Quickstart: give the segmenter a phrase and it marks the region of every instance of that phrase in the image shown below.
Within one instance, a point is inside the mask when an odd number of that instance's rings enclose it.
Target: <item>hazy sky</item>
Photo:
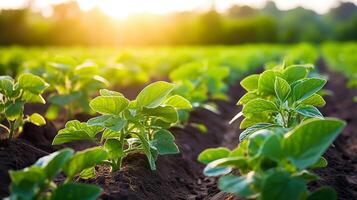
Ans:
[[[162,14],[174,11],[180,11],[198,9],[204,9],[211,6],[214,3],[217,9],[221,11],[224,10],[233,4],[248,5],[255,7],[260,7],[265,6],[266,0],[77,0],[82,10],[87,10],[98,6],[102,11],[115,18],[124,18],[131,14],[143,12]],[[319,13],[327,12],[332,7],[338,5],[339,0],[274,0],[279,9],[290,9],[298,6],[302,6],[306,8],[312,9]],[[16,8],[24,6],[30,0],[0,0],[0,8]],[[69,0],[31,0],[36,8],[46,12],[50,4],[60,3]],[[357,4],[357,0],[348,0],[356,4]]]

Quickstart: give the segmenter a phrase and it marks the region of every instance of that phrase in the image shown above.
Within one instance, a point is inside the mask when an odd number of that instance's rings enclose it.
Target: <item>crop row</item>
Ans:
[[[41,56],[31,62],[19,62],[21,67],[13,74],[19,74],[16,79],[9,76],[1,76],[0,80],[2,129],[6,132],[9,140],[21,134],[23,123],[30,122],[37,125],[44,125],[47,121],[39,114],[24,115],[25,104],[51,102],[46,114],[47,119],[56,119],[61,108],[65,108],[68,121],[53,140],[54,145],[81,140],[94,142],[98,146],[74,153],[72,149],[63,149],[40,159],[33,165],[23,170],[10,172],[12,183],[10,189],[12,199],[34,198],[41,199],[64,199],[78,195],[82,198],[95,199],[102,190],[96,186],[72,182],[76,176],[86,179],[95,176],[95,165],[109,165],[112,171],[121,170],[122,160],[128,155],[139,152],[145,154],[152,170],[156,169],[155,161],[159,155],[174,154],[179,152],[169,128],[173,126],[185,126],[188,122],[189,111],[199,108],[205,108],[217,112],[215,105],[208,102],[212,99],[227,99],[226,92],[227,86],[269,60],[274,61],[267,64],[267,69],[281,61],[283,52],[288,53],[287,63],[301,63],[307,61],[315,62],[318,56],[312,46],[302,45],[295,48],[300,50],[272,50],[266,49],[266,53],[260,54],[245,49],[241,55],[235,48],[223,53],[217,48],[193,54],[191,50],[184,49],[169,65],[168,75],[164,72],[162,76],[168,76],[172,82],[157,81],[145,87],[134,100],[130,100],[123,94],[116,91],[101,88],[108,88],[118,77],[110,69],[105,63],[100,64],[100,59],[88,62],[86,57],[76,60],[66,57],[42,60]],[[244,105],[243,114],[245,118],[241,125],[246,131],[242,133],[242,143],[237,150],[218,149],[218,153],[225,156],[217,157],[217,150],[208,150],[200,156],[199,160],[208,164],[207,175],[218,175],[223,171],[228,174],[233,168],[240,168],[243,175],[254,171],[264,165],[263,173],[269,168],[279,168],[278,178],[283,177],[283,182],[300,173],[312,177],[313,173],[305,173],[305,169],[318,161],[325,163],[325,159],[320,159],[322,153],[337,135],[344,123],[334,119],[324,119],[315,107],[324,104],[322,97],[317,94],[326,81],[316,78],[307,78],[309,68],[305,66],[286,67],[285,65],[265,72],[260,75],[249,76],[241,84],[249,91],[239,102]],[[309,145],[297,150],[295,140],[306,139],[301,132],[318,130],[322,137],[326,137],[325,143],[319,146],[317,138],[312,138]],[[264,146],[266,140],[272,142],[266,148],[278,154],[265,158],[260,149],[255,149],[254,155],[250,153],[249,144],[243,137],[252,138],[257,135],[256,147]],[[124,72],[152,55],[148,56],[141,59],[132,58],[130,54],[119,55],[120,67],[113,69],[121,71],[124,65]],[[87,112],[96,116],[85,122],[71,120],[76,112]],[[300,128],[299,134],[286,134],[298,139],[289,139],[290,147],[276,145],[285,141],[284,133]],[[62,184],[56,185],[53,180],[61,172],[66,175],[66,179]],[[296,154],[296,161],[299,165],[292,161],[289,155],[279,153],[291,147],[291,152]],[[315,158],[305,158],[310,162],[298,160],[304,154],[314,154]],[[146,60],[156,64],[164,60],[165,56]],[[319,130],[327,124],[336,124],[335,131],[331,134],[333,127]],[[214,164],[218,158],[225,158],[232,161]],[[305,152],[306,148],[318,147],[318,152]],[[192,124],[202,131],[206,130],[202,124]],[[298,53],[302,50],[313,52],[309,55]],[[151,77],[155,74],[144,70],[145,75]],[[302,186],[301,192],[306,196],[306,187]],[[259,190],[252,197],[263,196]],[[251,181],[244,190],[252,188]],[[153,68],[149,70],[160,71],[160,67]],[[306,120],[309,118],[319,118],[319,120]],[[133,75],[121,74],[126,78]],[[311,124],[317,124],[315,130]],[[238,191],[230,191],[240,195]],[[140,70],[146,69],[140,65]],[[46,91],[46,98],[42,97]],[[192,57],[187,59],[184,55]],[[118,67],[117,60],[114,65]],[[209,160],[201,158],[206,156]],[[258,129],[261,133],[255,133]]]

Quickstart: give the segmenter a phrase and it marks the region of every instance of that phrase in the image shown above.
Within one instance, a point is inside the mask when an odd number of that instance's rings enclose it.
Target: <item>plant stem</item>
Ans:
[[[9,134],[9,140],[12,140],[15,129],[14,131],[14,123],[10,121],[9,122],[10,129]]]

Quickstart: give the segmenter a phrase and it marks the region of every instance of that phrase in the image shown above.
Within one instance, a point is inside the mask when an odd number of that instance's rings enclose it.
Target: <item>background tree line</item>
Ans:
[[[96,9],[85,12],[81,11],[76,2],[72,1],[53,6],[53,14],[49,17],[44,17],[39,13],[33,12],[30,7],[22,9],[0,11],[0,45],[11,45],[15,44],[24,45],[199,45],[257,43],[271,43],[320,42],[328,40],[344,41],[351,40],[357,40],[357,8],[355,4],[347,2],[342,3],[337,7],[330,10],[327,14],[321,15],[309,10],[300,7],[286,11],[279,10],[273,2],[268,2],[264,8],[260,9],[235,5],[223,13],[219,13],[214,8],[204,12],[182,12],[165,15],[153,15],[145,14],[133,16],[121,21],[115,20]]]

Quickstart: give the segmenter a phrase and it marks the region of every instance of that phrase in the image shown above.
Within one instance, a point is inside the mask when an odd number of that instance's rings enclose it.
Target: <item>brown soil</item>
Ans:
[[[150,171],[145,155],[136,154],[128,157],[124,162],[124,167],[120,172],[110,173],[106,167],[98,167],[98,173],[96,178],[86,181],[103,187],[104,191],[100,199],[163,199],[167,200],[174,199],[234,199],[231,195],[221,193],[217,187],[217,179],[205,177],[202,173],[204,165],[197,162],[197,155],[206,148],[222,146],[233,148],[238,144],[239,131],[238,127],[239,121],[229,126],[228,121],[241,109],[234,104],[243,95],[244,90],[237,84],[228,90],[232,100],[228,102],[216,102],[220,111],[219,115],[203,109],[192,112],[189,121],[204,124],[208,127],[208,133],[201,133],[196,129],[190,126],[183,128],[172,128],[171,131],[175,134],[176,140],[181,152],[176,155],[159,156],[157,163],[157,171]],[[329,149],[325,155],[329,163],[327,168],[315,171],[323,178],[311,185],[311,189],[321,185],[330,185],[336,189],[341,200],[357,199],[357,160],[356,156],[357,144],[356,128],[357,123],[356,106],[352,101],[352,96],[357,95],[355,91],[346,88],[346,80],[342,75],[328,71],[321,62],[323,72],[328,73],[331,78],[326,88],[332,91],[334,95],[326,97],[327,105],[322,111],[327,116],[339,117],[347,121],[349,125]],[[64,146],[51,147],[50,144],[56,131],[52,124],[48,123],[47,127],[37,127],[27,124],[21,139],[13,142],[0,141],[0,197],[6,196],[9,182],[7,169],[20,169],[30,165],[35,162],[37,158]],[[75,143],[67,145],[78,150],[93,145],[86,143]],[[28,142],[39,149],[29,148]],[[133,97],[139,90],[130,89],[133,93]]]

